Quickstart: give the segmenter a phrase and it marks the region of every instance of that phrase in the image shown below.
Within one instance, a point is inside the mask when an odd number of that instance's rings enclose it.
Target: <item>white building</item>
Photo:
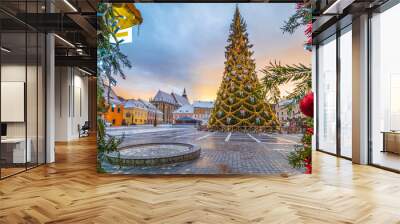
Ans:
[[[298,119],[304,117],[304,116],[300,111],[298,103],[294,104],[293,103],[293,100],[289,100],[285,99],[287,100],[283,100],[274,105],[274,107],[277,117],[281,124],[283,124],[287,123],[291,120],[294,119]],[[294,105],[290,106],[292,104]]]
[[[212,110],[214,107],[214,102],[212,101],[194,101],[193,105],[194,111],[194,118],[202,121],[203,125],[204,124],[208,123],[208,121],[211,115]]]
[[[177,119],[186,117],[189,118],[194,118],[194,109],[192,105],[188,104],[187,104],[183,106],[182,106],[176,110],[172,112],[173,116],[173,123],[177,123],[176,122]]]

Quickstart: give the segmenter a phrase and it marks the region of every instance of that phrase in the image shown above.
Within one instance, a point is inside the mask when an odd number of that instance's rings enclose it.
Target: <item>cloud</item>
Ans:
[[[133,65],[132,69],[126,70],[127,80],[119,80],[117,93],[127,98],[142,98],[147,99],[155,94],[158,89],[170,92],[179,92],[186,88],[190,98],[195,100],[200,99],[213,99],[220,84],[224,67],[224,53],[230,25],[236,4],[214,3],[209,4],[167,3],[136,3],[137,8],[141,11],[144,21],[135,35],[131,44],[122,45],[123,52],[127,54]],[[250,42],[254,45],[255,57],[258,71],[271,60],[278,59],[285,63],[294,63],[301,62],[309,65],[310,55],[303,50],[302,45],[305,38],[301,30],[293,35],[283,34],[280,28],[285,20],[294,12],[295,4],[278,4],[244,3],[239,5],[242,16],[246,19]]]

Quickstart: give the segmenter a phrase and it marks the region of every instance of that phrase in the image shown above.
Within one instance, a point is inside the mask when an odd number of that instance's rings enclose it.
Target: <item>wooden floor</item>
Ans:
[[[398,154],[393,153],[389,152],[383,152],[376,150],[373,155],[373,160],[374,164],[375,164],[390,168],[397,170],[400,170],[400,155]]]
[[[2,179],[4,177],[10,176],[14,174],[22,172],[26,170],[25,167],[21,168],[19,167],[15,168],[11,167],[6,167],[8,168],[1,168],[1,175]]]
[[[55,164],[40,167],[0,181],[0,223],[138,223],[166,223],[170,224],[189,223],[210,223],[214,224],[237,223],[370,223],[377,224],[400,223],[400,175],[372,167],[353,165],[348,161],[320,153],[314,153],[314,174],[289,177],[269,176],[193,177],[140,177],[97,174],[95,169],[96,151],[94,138],[68,144],[58,144]]]

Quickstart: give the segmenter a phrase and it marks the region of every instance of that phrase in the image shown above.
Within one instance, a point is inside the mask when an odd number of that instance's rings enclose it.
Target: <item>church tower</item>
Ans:
[[[187,99],[188,99],[186,92],[186,89],[184,88],[182,96],[183,97]]]

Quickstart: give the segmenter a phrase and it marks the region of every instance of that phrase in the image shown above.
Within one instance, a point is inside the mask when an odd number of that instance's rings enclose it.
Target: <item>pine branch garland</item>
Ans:
[[[279,90],[279,86],[289,83],[296,83],[295,89],[289,94],[287,98],[295,100],[292,103],[296,103],[310,91],[312,87],[312,75],[311,68],[306,66],[302,64],[292,65],[282,65],[278,62],[273,62],[269,62],[271,63],[260,71],[265,75],[262,79],[263,84],[265,89],[265,94],[270,102],[277,103],[281,97],[281,93]]]

